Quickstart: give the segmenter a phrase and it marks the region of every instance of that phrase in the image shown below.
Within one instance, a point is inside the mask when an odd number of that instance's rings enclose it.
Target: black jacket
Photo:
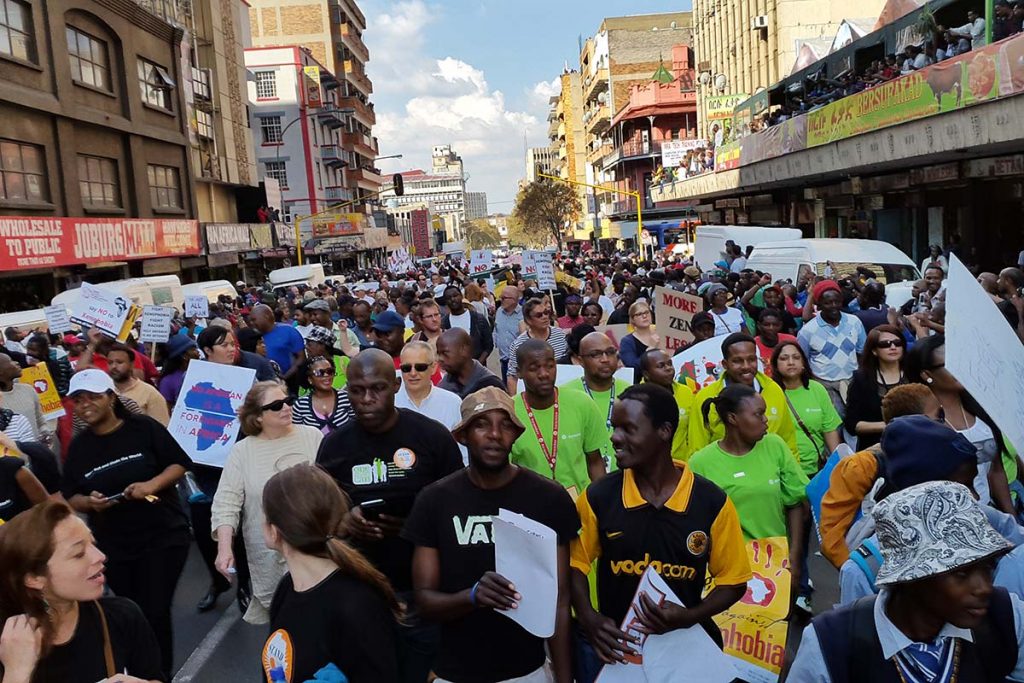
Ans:
[[[472,342],[472,354],[475,359],[479,359],[483,353],[490,353],[493,351],[494,343],[492,331],[489,323],[487,319],[467,306],[470,316],[470,328],[469,332]],[[450,313],[446,313],[442,319],[442,329],[451,329]]]

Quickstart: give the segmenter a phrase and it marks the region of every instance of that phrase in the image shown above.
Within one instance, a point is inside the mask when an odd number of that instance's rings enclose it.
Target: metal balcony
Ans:
[[[344,168],[347,164],[343,157],[341,149],[335,145],[320,145],[320,159],[328,166],[336,168]]]

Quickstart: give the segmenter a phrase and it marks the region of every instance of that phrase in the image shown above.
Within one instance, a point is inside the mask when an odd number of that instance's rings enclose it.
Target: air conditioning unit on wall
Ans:
[[[760,15],[751,18],[751,27],[753,30],[762,29],[768,29],[768,19],[767,15]]]

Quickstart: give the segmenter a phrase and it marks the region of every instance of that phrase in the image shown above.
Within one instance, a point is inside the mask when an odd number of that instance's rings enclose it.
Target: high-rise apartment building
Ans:
[[[466,206],[465,210],[466,220],[474,220],[484,218],[488,215],[487,193],[483,192],[466,192],[465,196],[466,200]]]
[[[557,151],[549,146],[545,147],[528,148],[526,158],[526,182],[529,183],[533,182],[539,178],[540,174],[551,175],[557,171]]]
[[[371,56],[361,37],[366,27],[366,19],[354,0],[248,0],[250,29],[254,46],[299,45],[307,49],[313,58],[339,80],[339,107],[355,112],[349,116],[341,136],[340,151],[345,162],[344,185],[352,194],[356,203],[352,209],[361,212],[368,212],[368,202],[377,202],[375,195],[381,187],[381,175],[375,164],[378,153],[378,143],[371,133],[377,119],[370,98],[373,88],[364,68]]]
[[[549,114],[549,137],[554,155],[552,162],[554,175],[578,183],[586,182],[586,158],[582,87],[580,73],[576,71],[565,71],[560,76],[561,88],[559,94],[551,98],[552,109]],[[585,186],[573,184],[573,188],[576,192],[582,208],[581,214],[585,213],[587,192]]]

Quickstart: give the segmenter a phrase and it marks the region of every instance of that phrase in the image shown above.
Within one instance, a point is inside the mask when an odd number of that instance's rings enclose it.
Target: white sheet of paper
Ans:
[[[641,578],[632,602],[620,627],[623,632],[640,638],[639,657],[624,663],[603,666],[596,683],[727,683],[735,678],[737,674],[729,659],[699,625],[655,636],[646,636],[635,628],[640,593],[644,593],[659,605],[665,602],[684,605],[657,573],[649,566]],[[686,667],[680,665],[680,652],[685,652]]]
[[[495,551],[495,571],[513,584],[522,597],[515,610],[498,610],[532,634],[541,638],[551,637],[555,631],[556,608],[558,591],[557,578],[557,536],[552,529],[523,515],[500,508],[498,515],[492,517],[493,540]]]

